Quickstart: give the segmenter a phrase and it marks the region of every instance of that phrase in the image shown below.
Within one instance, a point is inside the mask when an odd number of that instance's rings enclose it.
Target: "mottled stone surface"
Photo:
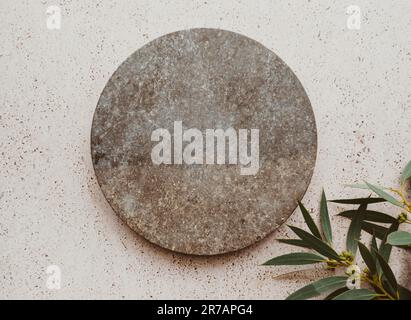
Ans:
[[[247,246],[264,237],[284,222],[296,207],[296,199],[302,198],[312,175],[316,154],[316,127],[309,99],[296,76],[278,56],[254,40],[235,33],[214,29],[192,29],[165,35],[151,42],[135,52],[115,72],[102,92],[93,120],[91,145],[94,167],[102,191],[115,212],[133,229],[150,241],[168,249],[189,254],[210,255],[233,251]],[[183,121],[183,128],[213,129],[242,128],[256,128],[260,130],[260,169],[256,175],[242,176],[237,165],[153,165],[151,158],[151,150],[155,143],[150,140],[152,131],[158,128],[165,128],[173,132],[173,122]]]

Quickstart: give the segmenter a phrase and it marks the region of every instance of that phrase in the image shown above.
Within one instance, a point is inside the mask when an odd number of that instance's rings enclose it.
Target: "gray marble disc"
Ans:
[[[131,228],[151,242],[168,249],[187,254],[212,255],[234,251],[249,246],[278,228],[291,214],[296,207],[296,200],[302,198],[309,184],[315,163],[317,144],[315,120],[309,99],[297,77],[277,55],[254,40],[232,32],[214,29],[191,29],[168,34],[156,39],[133,53],[114,73],[103,90],[94,115],[91,136],[91,151],[95,172],[103,193],[113,209]],[[184,129],[197,128],[203,132],[207,129],[246,129],[257,128],[259,132],[259,171],[254,175],[241,175],[239,164],[153,164],[151,153],[156,142],[151,141],[152,131],[164,127],[172,133],[174,121],[181,121]]]

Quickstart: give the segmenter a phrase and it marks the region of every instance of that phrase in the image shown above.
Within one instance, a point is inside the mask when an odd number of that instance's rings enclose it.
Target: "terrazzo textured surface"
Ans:
[[[314,115],[308,98],[301,84],[290,69],[274,53],[250,38],[229,31],[202,28],[175,32],[153,40],[130,56],[110,78],[99,100],[93,120],[91,140],[92,156],[97,179],[105,196],[112,207],[129,226],[150,241],[170,250],[189,254],[212,255],[234,251],[248,246],[261,239],[285,222],[297,205],[296,199],[301,199],[308,185],[314,169],[317,147],[317,139]],[[151,133],[160,128],[168,130],[173,134],[173,145],[176,145],[178,130],[173,129],[175,121],[182,121],[182,130],[193,128],[202,131],[235,129],[236,160],[241,141],[236,137],[240,129],[259,129],[258,169],[250,175],[241,175],[241,165],[228,163],[229,145],[226,146],[226,164],[157,164],[153,164],[151,155],[155,142],[151,141]],[[200,151],[206,155],[205,137]],[[189,144],[184,141],[182,148]]]
[[[114,70],[134,51],[160,36],[174,31],[202,27],[230,30],[254,39],[286,61],[303,85],[311,102],[316,119],[318,134],[318,155],[313,177],[303,201],[318,221],[318,204],[323,186],[329,199],[369,193],[343,188],[344,184],[368,180],[382,185],[397,186],[399,173],[411,156],[411,124],[411,42],[410,1],[354,1],[362,10],[361,30],[348,30],[346,9],[353,1],[132,1],[2,1],[0,5],[0,95],[1,99],[0,128],[0,297],[5,298],[246,298],[281,299],[326,271],[308,268],[305,272],[289,273],[300,268],[268,268],[260,265],[269,258],[295,249],[276,242],[276,238],[293,237],[284,225],[257,244],[235,253],[210,257],[196,257],[173,253],[150,243],[135,233],[113,213],[96,181],[90,153],[90,133],[93,114],[101,93]],[[400,282],[410,287],[410,256],[398,249],[393,249],[393,266]],[[343,250],[348,223],[335,215],[346,206],[330,205],[336,248]],[[58,4],[63,12],[61,30],[47,30],[46,25],[46,7]],[[46,285],[48,265],[58,265],[61,270],[61,290],[49,290]],[[296,211],[286,222],[303,228],[302,216]],[[393,215],[397,213],[392,207],[375,205]]]

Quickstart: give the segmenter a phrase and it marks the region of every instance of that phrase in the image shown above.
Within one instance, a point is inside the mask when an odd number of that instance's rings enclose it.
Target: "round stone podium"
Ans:
[[[315,120],[309,99],[302,85],[290,68],[274,53],[256,41],[236,33],[215,29],[191,29],[168,34],[152,41],[138,50],[122,63],[109,80],[99,99],[93,119],[91,135],[91,150],[93,163],[98,182],[105,197],[115,212],[134,230],[148,240],[162,247],[181,253],[200,255],[214,255],[233,251],[249,246],[274,231],[290,216],[309,185],[316,159],[317,141]],[[258,171],[252,174],[241,174],[242,164],[226,162],[222,164],[177,162],[157,164],[153,163],[152,152],[156,143],[152,139],[153,132],[161,127],[171,133],[171,138],[178,138],[173,130],[175,123],[181,123],[182,131],[194,128],[201,132],[220,129],[225,132],[230,128],[239,133],[241,129],[259,131]],[[179,139],[172,142],[172,153]],[[182,149],[189,143],[182,141]]]

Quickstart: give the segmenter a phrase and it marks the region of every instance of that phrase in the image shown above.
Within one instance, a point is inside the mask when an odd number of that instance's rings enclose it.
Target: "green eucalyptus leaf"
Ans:
[[[346,291],[351,290],[346,287],[341,287],[343,288],[340,288],[334,291],[325,297],[324,300],[332,300],[337,296],[341,294]]]
[[[392,245],[388,243],[387,244],[387,239],[388,235],[395,231],[397,231],[399,226],[399,222],[397,221],[396,221],[391,224],[391,225],[384,236],[384,237],[381,242],[379,250],[379,252],[384,259],[388,262],[389,262],[390,255],[392,250]]]
[[[387,238],[387,243],[391,244],[389,245],[402,246],[411,246],[411,233],[404,231],[397,231],[390,233]]]
[[[331,246],[332,242],[332,231],[329,214],[328,211],[327,202],[324,190],[323,190],[321,198],[320,207],[320,219],[322,227],[323,234],[325,238],[325,239]]]
[[[358,241],[360,240],[361,234],[361,230],[362,224],[363,214],[367,207],[367,204],[362,204],[359,208],[357,214],[354,215],[353,219],[352,219],[347,233],[346,242],[347,251],[351,252],[355,257],[356,253],[358,246]]]
[[[378,296],[377,295],[376,293],[368,289],[352,289],[354,290],[349,290],[342,293],[333,299],[334,300],[371,300]]]
[[[303,240],[299,239],[277,239],[279,242],[295,246],[306,248],[311,248],[311,246],[305,243]]]
[[[314,221],[308,211],[303,204],[299,201],[298,200],[298,204],[299,206],[305,221],[312,234],[318,238],[321,238],[321,236],[320,232],[317,227]]]
[[[290,226],[289,226],[292,231],[301,239],[311,246],[311,248],[318,252],[319,253],[331,259],[335,260],[340,261],[341,259],[336,251],[327,244],[325,243],[320,239],[301,229],[296,227]]]
[[[399,224],[399,223],[400,222],[396,221],[391,224],[389,228],[383,228],[386,230],[377,231],[374,229],[374,233],[384,233],[382,237],[380,234],[378,234],[378,236],[381,240],[381,242],[378,250],[377,250],[386,261],[389,262],[390,257],[392,249],[392,245],[388,243],[387,242],[387,238],[389,234],[397,230],[398,230]],[[381,275],[381,267],[379,263],[377,261],[377,273]]]
[[[410,178],[411,178],[411,161],[409,161],[407,165],[405,167],[402,173],[400,180],[401,184],[405,184],[403,183]]]
[[[376,261],[372,254],[364,244],[360,242],[358,242],[359,250],[362,257],[369,270],[372,275],[376,274],[377,271],[376,266]]]
[[[389,293],[392,297],[397,297],[397,299],[399,295],[398,291],[394,290],[390,284],[384,276],[383,276],[381,280],[382,287],[386,290],[385,291]]]
[[[397,219],[385,213],[369,210],[365,210],[363,214],[363,220],[381,223],[393,223]],[[358,210],[348,210],[340,213],[338,215],[343,217],[350,218],[352,219],[358,212]]]
[[[394,205],[398,206],[402,208],[403,206],[403,204],[392,196],[383,190],[379,187],[368,183],[366,181],[367,186],[374,192],[379,196]]]
[[[376,198],[368,197],[366,198],[359,198],[345,199],[341,199],[329,200],[329,202],[331,202],[341,204],[351,204],[356,205],[367,204],[371,204],[376,203],[385,202],[386,200],[382,198]]]
[[[375,237],[382,240],[385,236],[388,230],[388,228],[372,223],[366,221],[362,221],[361,226],[364,231],[372,235],[375,235]],[[353,217],[353,215],[348,215],[346,216],[348,219],[352,219]]]
[[[368,233],[372,235],[375,235],[375,237],[382,240],[385,236],[388,230],[388,228],[368,222],[363,221],[362,224],[362,229]]]
[[[396,292],[398,291],[398,284],[394,274],[392,270],[385,259],[384,258],[379,252],[376,252],[376,256],[384,276],[387,280],[392,289]]]
[[[323,262],[327,259],[322,256],[312,253],[301,252],[299,253],[292,253],[279,256],[272,259],[271,259],[263,264],[264,265],[303,265]]]
[[[346,285],[347,277],[345,276],[331,276],[333,277],[328,277],[317,281],[302,288],[298,290],[286,298],[286,300],[303,300],[318,296],[323,293],[340,288],[344,287]]]

